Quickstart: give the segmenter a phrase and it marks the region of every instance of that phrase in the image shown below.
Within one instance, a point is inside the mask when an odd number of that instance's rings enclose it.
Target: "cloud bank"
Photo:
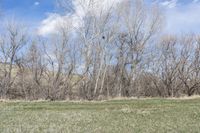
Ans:
[[[155,2],[159,5],[164,14],[166,18],[166,25],[164,28],[164,32],[175,34],[178,34],[191,32],[196,33],[200,33],[200,29],[197,28],[200,27],[200,16],[199,18],[200,10],[200,1],[198,0],[192,0],[188,3],[186,5],[183,1],[179,0],[157,0],[153,2]],[[116,8],[118,4],[126,0],[93,0],[93,5],[91,6],[90,0],[74,0],[73,2],[74,10],[73,14],[65,15],[67,16],[62,16],[58,14],[49,14],[47,18],[42,21],[38,29],[38,34],[43,36],[54,33],[57,31],[57,27],[61,24],[59,23],[64,23],[67,21],[71,21],[72,25],[71,26],[76,28],[80,27],[82,23],[82,19],[84,18],[87,13],[97,16],[101,10],[105,11],[105,12],[111,8]]]
[[[168,1],[164,1],[160,3],[162,6],[165,6],[169,8],[173,8],[177,6],[178,0],[170,0]]]
[[[98,16],[101,11],[103,11],[105,12],[112,8],[113,8],[117,7],[117,3],[118,4],[124,0],[93,0],[91,3],[90,0],[74,0],[73,3],[74,12],[71,14],[70,14],[63,16],[60,15],[55,13],[53,14],[48,14],[48,17],[42,21],[38,29],[38,34],[44,36],[50,34],[56,33],[57,29],[61,23],[65,23],[71,21],[72,25],[71,26],[75,28],[77,28],[81,26],[83,18],[87,15],[86,14],[90,13],[90,15]]]
[[[69,19],[68,16],[62,16],[58,14],[54,13],[50,14],[48,14],[48,16],[45,20],[44,19],[41,23],[38,29],[37,33],[40,35],[44,36],[50,34],[56,33],[57,32],[57,28],[59,28],[58,26],[62,24],[62,25],[68,22],[67,20]]]
[[[170,8],[167,4],[163,9],[166,17],[166,23],[165,32],[170,33],[176,34],[189,33],[200,33],[200,29],[197,27],[200,27],[200,16],[199,18],[200,10],[200,4],[198,0],[193,0],[195,1],[191,1],[191,3],[185,4],[180,4],[182,3],[177,4],[173,4],[177,6],[170,6]]]

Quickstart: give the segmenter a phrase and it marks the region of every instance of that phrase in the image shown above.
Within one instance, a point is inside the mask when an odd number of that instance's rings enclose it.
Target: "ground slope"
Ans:
[[[23,133],[32,132],[36,133],[42,132],[63,133],[67,132],[72,133],[72,132],[89,133],[119,133],[123,132],[127,133],[138,132],[146,132],[150,133],[159,132],[159,133],[166,132],[179,132],[183,133],[194,132],[200,132],[200,99],[177,100],[151,99],[141,100],[117,100],[102,102],[33,102],[0,102],[0,132],[16,132]]]

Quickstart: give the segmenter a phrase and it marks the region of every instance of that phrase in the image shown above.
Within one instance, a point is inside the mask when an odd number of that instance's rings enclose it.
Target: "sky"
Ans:
[[[54,7],[55,0],[0,0],[1,4],[1,7],[3,11],[4,15],[9,16],[13,16],[19,17],[25,20],[35,21],[39,21],[45,18],[47,13],[51,12],[55,12],[55,5]]]
[[[40,25],[41,21],[45,19],[48,15],[48,13],[51,13],[56,12],[55,4],[55,0],[0,0],[0,8],[3,13],[3,14],[1,17],[2,19],[6,21],[12,19],[17,19],[17,21],[21,21],[26,25],[32,28],[36,28]]]
[[[5,19],[10,18],[16,18],[26,23],[30,26],[28,27],[39,29],[38,34],[44,35],[55,30],[55,24],[57,21],[62,22],[63,20],[66,16],[63,16],[59,14],[58,9],[55,5],[56,0],[0,0],[0,5],[1,9],[3,12],[3,16],[0,17]],[[164,27],[164,31],[168,33],[179,34],[187,32],[192,33],[200,33],[200,0],[146,0],[147,4],[157,3],[160,7],[164,14],[166,19],[166,26]],[[103,1],[107,4],[102,4],[101,6],[109,5],[110,4],[105,2],[109,1],[118,2],[121,0],[97,0],[98,2]],[[77,6],[76,8],[75,12],[77,13],[81,13],[81,9]]]

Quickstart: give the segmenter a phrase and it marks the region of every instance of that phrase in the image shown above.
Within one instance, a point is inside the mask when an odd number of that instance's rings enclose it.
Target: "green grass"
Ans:
[[[42,132],[47,133],[71,133],[75,132],[86,133],[130,133],[134,132],[163,133],[169,132],[176,133],[189,133],[193,132],[195,133],[200,132],[200,99],[180,100],[152,99],[147,99],[145,100],[116,100],[104,102],[44,102],[0,102],[0,132],[7,133],[7,132],[16,133],[16,132],[23,133],[38,133]]]

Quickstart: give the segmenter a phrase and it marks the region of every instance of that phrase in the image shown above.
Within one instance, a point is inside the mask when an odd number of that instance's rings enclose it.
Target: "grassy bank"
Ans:
[[[0,132],[18,132],[23,133],[32,132],[36,133],[42,132],[63,133],[67,132],[72,133],[72,132],[99,133],[116,133],[127,132],[125,133],[134,132],[147,132],[151,133],[158,132],[160,133],[165,132],[179,132],[183,133],[194,132],[200,132],[200,98],[194,99],[186,99],[188,100],[180,99],[163,99],[121,100],[114,100],[102,102],[41,102],[11,102],[0,102]]]

